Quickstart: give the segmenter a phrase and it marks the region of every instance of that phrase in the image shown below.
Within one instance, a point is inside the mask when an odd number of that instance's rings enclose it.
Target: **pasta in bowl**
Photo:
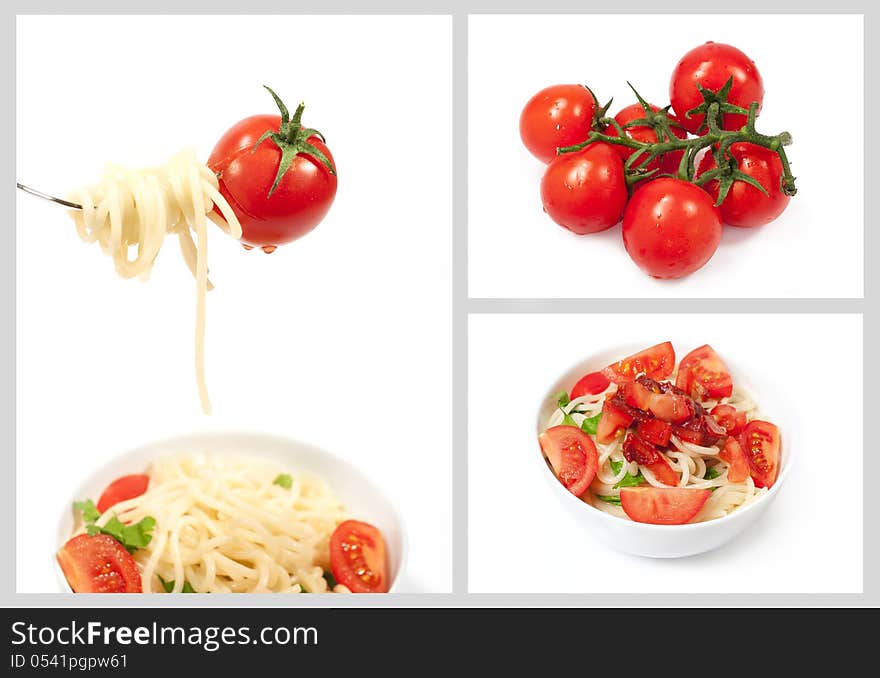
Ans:
[[[392,591],[403,566],[405,543],[401,520],[377,487],[357,469],[315,447],[268,435],[219,433],[179,437],[131,451],[90,477],[77,491],[60,520],[57,559],[62,588],[76,592],[181,593],[377,593]]]
[[[763,413],[764,391],[758,399],[749,383],[708,345],[693,349],[677,362],[673,345],[665,342],[640,351],[625,346],[584,361],[559,378],[541,403],[537,428],[543,471],[563,504],[592,532],[619,550],[638,555],[657,557],[679,557],[711,550],[728,541],[764,512],[787,476],[791,463],[790,428],[777,425],[778,406],[772,406],[773,419]]]

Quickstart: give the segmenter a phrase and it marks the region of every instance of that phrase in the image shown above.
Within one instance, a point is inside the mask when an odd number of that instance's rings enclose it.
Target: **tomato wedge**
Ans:
[[[607,444],[611,442],[619,435],[632,423],[633,419],[632,415],[625,409],[617,405],[610,398],[604,403],[596,434],[597,441],[602,444]]]
[[[733,387],[731,375],[717,353],[707,344],[692,351],[683,358],[680,364],[676,380],[676,387],[698,400],[704,399],[704,397],[715,398],[729,397],[732,393]]]
[[[631,381],[622,385],[621,390],[625,403],[630,406],[651,413],[657,418],[668,422],[679,423],[690,418],[692,414],[688,398],[672,391],[662,392],[658,390],[654,391],[638,381]]]
[[[659,460],[651,464],[645,465],[645,468],[649,469],[657,480],[667,486],[674,487],[678,485],[680,479],[679,475],[662,456]]]
[[[672,343],[668,341],[656,345],[621,360],[605,368],[603,372],[610,380],[618,384],[633,380],[640,374],[644,374],[653,379],[659,380],[667,378],[671,375],[675,365],[675,355]]]
[[[774,424],[759,420],[754,420],[748,423],[739,437],[739,442],[743,450],[749,465],[750,473],[757,487],[772,487],[778,477],[780,461],[781,440],[779,430]]]
[[[99,512],[103,513],[113,506],[121,502],[140,496],[146,492],[149,482],[149,476],[141,474],[123,476],[112,482],[103,492],[98,502],[96,507]]]
[[[68,540],[57,554],[57,560],[72,590],[76,593],[142,593],[141,575],[131,554],[114,538],[104,534],[92,536],[83,533]]]
[[[725,404],[719,404],[714,407],[709,414],[725,429],[728,435],[733,436],[737,436],[745,427],[747,423],[747,417],[745,412],[739,411],[732,406]]]
[[[750,473],[748,458],[737,440],[733,437],[728,437],[723,448],[719,453],[719,458],[728,464],[728,479],[730,482],[737,483],[745,481],[748,477]]]
[[[580,496],[587,489],[595,476],[598,466],[598,455],[595,445],[589,435],[577,427],[562,425],[547,429],[538,438],[543,452],[560,481],[573,495]]]
[[[711,495],[710,490],[685,488],[663,488],[639,486],[621,488],[620,493],[621,506],[628,517],[637,522],[661,525],[678,525],[687,523],[694,518]]]
[[[348,520],[339,524],[330,537],[330,556],[331,568],[334,578],[354,593],[385,593],[389,590],[388,565],[384,540],[379,530],[370,524],[354,520]]]
[[[594,395],[602,393],[608,388],[610,382],[607,376],[601,372],[594,372],[585,375],[575,384],[571,391],[570,398],[572,400],[585,395]]]

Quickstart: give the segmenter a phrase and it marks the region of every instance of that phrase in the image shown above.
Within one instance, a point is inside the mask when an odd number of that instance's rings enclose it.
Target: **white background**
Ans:
[[[586,592],[699,593],[704,592],[845,593],[862,591],[862,316],[853,315],[538,315],[472,315],[469,324],[469,591],[474,592]],[[671,560],[646,559],[618,553],[594,537],[564,508],[540,470],[536,429],[539,404],[556,379],[580,360],[617,346],[643,342],[646,347],[672,337],[691,337],[689,346],[675,341],[678,355],[706,342],[742,371],[744,379],[775,384],[776,400],[785,402],[791,432],[782,431],[797,444],[792,471],[773,503],[759,521],[721,549],[697,556]]]
[[[863,295],[863,28],[860,16],[594,16],[470,16],[469,21],[469,292],[471,297],[686,297],[859,297]],[[603,104],[613,96],[611,115],[636,100],[625,83],[629,79],[647,100],[662,107],[668,103],[668,82],[679,59],[690,49],[709,40],[733,44],[755,60],[764,80],[765,99],[757,130],[772,134],[788,129],[795,141],[788,151],[799,192],[779,219],[757,230],[725,227],[721,245],[712,260],[697,273],[678,281],[655,281],[636,268],[624,249],[619,225],[600,234],[579,237],[558,226],[542,212],[539,187],[544,166],[523,147],[518,132],[519,115],[527,99],[546,86],[561,83],[588,83]],[[843,143],[825,139],[828,135],[843,135]]]
[[[451,150],[451,20],[447,17],[82,17],[25,17],[18,20],[17,179],[57,194],[97,180],[107,160],[134,166],[159,164],[183,147],[193,147],[204,160],[227,127],[251,114],[278,112],[262,84],[272,85],[292,111],[301,99],[306,103],[304,123],[322,130],[335,157],[340,179],[336,202],[323,223],[309,236],[270,255],[243,249],[217,229],[209,233],[209,259],[214,290],[208,299],[207,378],[215,414],[201,416],[193,373],[195,285],[173,239],[167,240],[149,283],[119,279],[98,246],[81,243],[64,209],[23,194],[17,200],[17,418],[18,432],[17,589],[28,592],[56,590],[52,567],[56,521],[79,480],[118,453],[165,436],[201,430],[244,429],[288,435],[348,458],[383,485],[409,527],[409,564],[401,591],[440,592],[451,590]],[[431,132],[431,162],[412,163],[411,146]],[[420,395],[427,397],[423,411],[412,410]]]

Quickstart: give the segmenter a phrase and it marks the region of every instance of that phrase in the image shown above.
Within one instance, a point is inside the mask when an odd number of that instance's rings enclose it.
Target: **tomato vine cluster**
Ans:
[[[544,211],[557,223],[580,236],[607,230],[622,220],[623,243],[629,255],[642,270],[656,278],[683,278],[704,266],[718,249],[723,224],[744,228],[758,227],[773,221],[784,211],[796,189],[785,149],[792,137],[786,132],[771,136],[757,132],[755,125],[763,103],[763,81],[754,62],[734,46],[709,42],[688,52],[675,67],[669,86],[670,105],[662,108],[646,102],[633,87],[637,102],[608,117],[611,100],[603,108],[586,85],[556,85],[544,89],[529,100],[520,117],[520,135],[529,152],[548,165],[540,184]]]

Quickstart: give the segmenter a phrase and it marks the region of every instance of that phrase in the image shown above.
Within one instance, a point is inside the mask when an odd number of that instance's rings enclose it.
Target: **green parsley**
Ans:
[[[115,514],[103,527],[93,524],[87,525],[87,533],[91,536],[101,533],[112,537],[118,541],[131,553],[148,545],[152,539],[151,532],[156,522],[153,517],[148,516],[136,523],[129,525],[122,523]]]
[[[280,474],[274,479],[273,484],[277,485],[285,489],[291,489],[293,480],[291,474]]]
[[[162,577],[157,575],[159,579],[162,586],[166,593],[170,593],[173,591],[175,584],[175,580],[166,581]],[[188,581],[184,581],[181,593],[197,593],[193,588]]]
[[[620,497],[618,496],[596,495],[597,498],[604,502],[617,505],[620,505],[621,503]]]
[[[581,425],[581,429],[585,432],[589,434],[595,435],[597,432],[599,421],[601,418],[601,411],[600,413],[590,418],[585,418]]]
[[[713,467],[708,467],[705,472],[704,479],[710,480],[718,477],[721,475],[721,471],[718,470],[717,466]]]
[[[570,399],[568,394],[566,391],[562,391],[555,395],[556,401],[559,408],[561,409],[565,407],[570,403]]]
[[[646,481],[640,471],[635,477],[627,472],[621,480],[612,487],[616,489],[623,487],[628,487],[637,486],[642,484]],[[617,474],[623,466],[624,462],[612,460],[610,464],[614,473]]]
[[[88,524],[93,523],[100,517],[100,513],[91,499],[80,502],[74,502],[73,506],[75,510],[82,512],[83,521]]]

